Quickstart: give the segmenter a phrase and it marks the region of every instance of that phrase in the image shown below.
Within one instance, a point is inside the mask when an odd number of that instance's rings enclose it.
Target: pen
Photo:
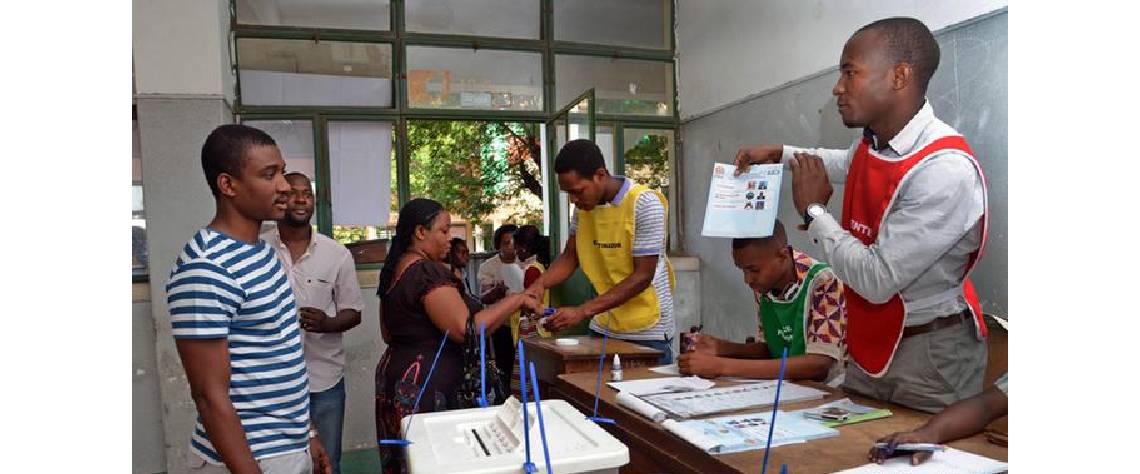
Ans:
[[[875,443],[875,448],[882,450],[886,450],[890,452],[897,451],[924,451],[928,452],[943,451],[947,448],[945,445],[926,443],[903,443],[897,444],[892,450],[889,443]]]

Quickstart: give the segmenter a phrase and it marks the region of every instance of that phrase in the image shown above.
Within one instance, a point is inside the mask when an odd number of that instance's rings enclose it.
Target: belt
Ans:
[[[969,310],[963,310],[962,312],[951,315],[941,317],[922,325],[907,327],[903,330],[902,338],[906,338],[923,334],[955,326],[963,322]]]

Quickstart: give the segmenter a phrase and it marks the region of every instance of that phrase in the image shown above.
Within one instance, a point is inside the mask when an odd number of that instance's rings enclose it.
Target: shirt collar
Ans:
[[[613,177],[622,180],[622,185],[612,201],[611,204],[616,205],[614,206],[620,205],[625,196],[628,192],[633,182],[622,175],[616,175]]]
[[[931,121],[935,119],[932,107],[928,101],[924,101],[924,105],[896,135],[887,143],[888,147],[896,153],[901,156],[907,155],[913,152],[923,131]],[[864,128],[864,137],[870,140],[873,146],[877,149],[879,144],[878,139],[870,129]]]
[[[310,255],[312,255],[319,239],[319,233],[315,231],[311,235],[310,242],[306,250],[298,260],[299,261]],[[287,247],[284,241],[280,237],[280,228],[278,227],[273,231],[266,234],[273,239],[273,244],[278,247],[287,252]]]

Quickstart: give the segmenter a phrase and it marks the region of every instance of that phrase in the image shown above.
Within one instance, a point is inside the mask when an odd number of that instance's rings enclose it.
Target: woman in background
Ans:
[[[537,281],[551,261],[549,237],[541,235],[536,227],[532,225],[524,225],[515,233],[514,242],[519,261],[530,262],[524,273],[524,288],[529,287],[533,282]],[[511,315],[511,328],[516,346],[519,339],[537,337],[549,337],[551,334],[542,329],[538,323],[538,318],[542,316],[541,312],[535,315],[523,316],[520,311]],[[512,393],[518,396],[520,387],[520,375],[517,356],[512,364],[510,386]],[[543,308],[549,307],[549,289],[543,293],[541,304]]]

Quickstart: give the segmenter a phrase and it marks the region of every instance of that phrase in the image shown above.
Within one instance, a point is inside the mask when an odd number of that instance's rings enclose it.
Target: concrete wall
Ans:
[[[132,472],[136,474],[148,474],[165,471],[165,452],[162,433],[162,410],[155,353],[155,331],[147,285],[133,285],[137,288],[132,305]]]
[[[934,31],[1007,5],[1006,0],[963,0],[955,1],[887,0],[828,1],[818,0],[720,0],[713,2],[702,0],[677,0],[678,101],[681,119],[688,119],[783,85],[837,64],[844,42],[859,27],[878,19],[893,16],[913,16],[923,21]]]
[[[761,143],[778,143],[846,148],[859,131],[843,127],[830,91],[838,75],[832,68],[682,125],[682,175],[686,177],[683,201],[686,250],[700,258],[702,265],[701,308],[706,328],[714,334],[739,340],[756,329],[753,297],[731,260],[729,240],[700,237],[713,161],[731,161],[740,146]],[[986,312],[1007,315],[1007,62],[1007,14],[1004,9],[935,33],[942,49],[942,61],[927,94],[937,115],[966,136],[986,171],[989,187],[992,226],[986,256],[973,274]],[[780,196],[780,217],[787,225],[802,222],[792,204],[790,179],[785,179]],[[805,238],[806,234],[789,226],[789,243],[818,257],[821,251]],[[830,207],[831,213],[841,213],[843,186],[836,186]],[[709,71],[701,80],[718,87],[725,79]],[[839,53],[838,45],[835,50],[815,53],[829,59]],[[678,59],[683,69],[691,57],[683,55]],[[793,40],[813,34],[803,30]]]

